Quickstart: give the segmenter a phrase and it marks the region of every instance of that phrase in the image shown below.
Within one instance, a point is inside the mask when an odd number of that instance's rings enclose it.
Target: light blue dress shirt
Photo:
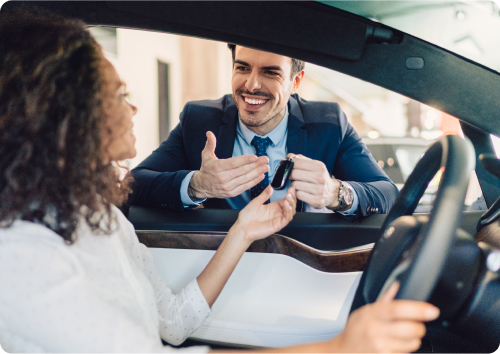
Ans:
[[[288,104],[284,116],[280,123],[271,132],[264,136],[258,136],[264,138],[268,137],[273,142],[267,149],[267,155],[269,158],[269,163],[270,169],[268,173],[269,183],[273,180],[276,167],[281,160],[286,157],[287,153],[288,111]],[[234,145],[232,157],[247,155],[255,155],[255,150],[251,143],[252,140],[257,134],[253,132],[239,119],[237,127],[236,137]],[[184,208],[190,208],[195,207],[201,204],[205,199],[192,201],[188,194],[188,189],[191,178],[195,171],[191,171],[184,179],[181,184],[181,198]],[[225,198],[232,209],[241,209],[248,204],[251,199],[250,189],[237,196],[230,198]],[[274,190],[269,202],[277,201],[284,198],[289,187],[292,181],[289,180],[284,190]],[[354,200],[351,208],[340,213],[346,215],[351,215],[355,213],[359,203],[357,193],[354,191]],[[306,212],[318,212],[329,213],[333,211],[326,208],[319,209],[315,209],[306,203],[304,204]]]

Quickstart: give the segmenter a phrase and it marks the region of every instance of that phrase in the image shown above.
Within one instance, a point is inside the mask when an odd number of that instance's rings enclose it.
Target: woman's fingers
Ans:
[[[297,201],[296,192],[294,187],[290,187],[288,191],[287,192],[287,199],[291,207],[295,214],[296,205]]]
[[[436,319],[440,311],[434,306],[424,302],[408,300],[394,300],[399,288],[399,283],[395,282],[375,303],[364,306],[352,313],[348,320],[345,329],[338,338],[345,352],[410,352],[419,348],[421,339],[425,333],[425,327],[424,322]],[[364,338],[363,342],[358,340]]]
[[[425,335],[426,329],[425,325],[421,322],[409,321],[399,321],[394,323],[394,325],[390,327],[390,335],[396,339],[403,340],[410,340],[414,338],[421,338]]]
[[[393,301],[399,289],[399,283],[395,281],[386,292],[377,302],[382,304],[386,308],[391,310],[382,311],[388,320],[401,320],[422,321],[424,322],[436,319],[439,315],[439,309],[436,307],[428,303],[418,301],[406,300],[397,300]]]
[[[393,283],[386,292],[378,301],[381,302],[389,302],[394,299],[399,289],[399,281],[398,283],[397,281]]]
[[[263,204],[272,196],[273,192],[273,190],[271,186],[270,185],[262,191],[261,194],[254,198],[249,204]]]

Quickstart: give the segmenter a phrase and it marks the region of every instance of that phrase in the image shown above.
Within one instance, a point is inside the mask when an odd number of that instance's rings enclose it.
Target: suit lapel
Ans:
[[[229,103],[224,111],[224,115],[222,120],[222,124],[219,129],[217,136],[217,143],[215,151],[216,156],[220,159],[224,159],[231,158],[232,156],[236,134],[236,126],[238,119],[238,115],[236,106],[232,98],[228,98]]]
[[[291,96],[289,102],[290,103],[289,110],[288,130],[287,141],[287,149],[288,153],[290,153],[306,155],[307,151],[307,132],[303,128],[305,124],[302,113],[295,97]]]
[[[287,149],[288,153],[301,154],[306,156],[307,150],[307,134],[306,130],[302,129],[305,125],[302,113],[299,106],[297,101],[295,95],[290,97],[289,104],[290,102],[289,111],[288,129],[287,140]],[[304,203],[298,199],[296,209],[298,211],[304,211]]]

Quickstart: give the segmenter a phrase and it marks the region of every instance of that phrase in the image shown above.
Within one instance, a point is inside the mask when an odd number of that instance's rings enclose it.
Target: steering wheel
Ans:
[[[374,302],[396,280],[401,283],[395,299],[405,299],[427,301],[431,295],[441,274],[449,251],[455,239],[471,172],[475,166],[475,154],[471,141],[452,135],[448,135],[435,142],[427,151],[411,173],[384,222],[379,239],[373,249],[366,265],[351,308],[351,312],[366,304]],[[436,198],[429,218],[423,216],[417,217],[411,216],[432,178],[441,167],[444,167]]]

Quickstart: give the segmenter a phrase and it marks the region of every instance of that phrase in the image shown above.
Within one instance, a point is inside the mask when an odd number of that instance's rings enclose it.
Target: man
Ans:
[[[229,44],[233,57],[232,94],[218,100],[191,102],[186,105],[181,115],[179,124],[162,144],[132,172],[135,179],[134,191],[129,202],[134,205],[161,206],[176,210],[191,208],[203,203],[207,208],[231,208],[240,209],[263,190],[271,182],[276,164],[288,154],[295,160],[290,182],[284,190],[274,192],[270,201],[282,199],[291,182],[297,191],[298,211],[340,212],[353,218],[378,212],[385,213],[390,209],[398,190],[375,162],[337,104],[324,102],[308,102],[300,98],[296,92],[304,76],[304,63],[288,57]]]

